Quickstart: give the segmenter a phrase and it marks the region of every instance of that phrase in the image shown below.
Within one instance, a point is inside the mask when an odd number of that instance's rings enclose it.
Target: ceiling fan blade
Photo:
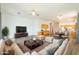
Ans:
[[[39,14],[36,15],[39,16]]]

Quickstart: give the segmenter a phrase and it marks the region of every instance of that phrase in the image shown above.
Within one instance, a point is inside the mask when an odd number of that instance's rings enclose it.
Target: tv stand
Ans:
[[[15,33],[15,38],[19,38],[28,36],[28,33],[22,32],[18,33]]]

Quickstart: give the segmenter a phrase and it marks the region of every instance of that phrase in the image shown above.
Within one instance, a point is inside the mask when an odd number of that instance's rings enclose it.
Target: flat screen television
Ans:
[[[16,33],[25,32],[26,32],[26,26],[16,26]]]

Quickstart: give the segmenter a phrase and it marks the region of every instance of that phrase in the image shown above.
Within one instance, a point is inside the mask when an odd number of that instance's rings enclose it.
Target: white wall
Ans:
[[[2,38],[1,29],[1,12],[0,15],[0,40]]]
[[[38,31],[39,33],[40,29],[41,31],[40,24],[45,23],[49,23],[49,21],[48,20],[44,20],[34,19],[28,19],[27,17],[23,16],[16,15],[2,14],[2,29],[4,26],[8,26],[10,32],[9,35],[10,38],[13,38],[16,31],[16,26],[27,26],[27,31],[29,35],[36,35]]]

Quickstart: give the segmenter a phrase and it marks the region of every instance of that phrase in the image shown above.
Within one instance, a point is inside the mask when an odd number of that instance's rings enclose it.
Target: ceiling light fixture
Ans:
[[[33,10],[32,11],[32,15],[35,16],[35,15],[38,16],[39,16],[39,15],[35,9]]]
[[[32,10],[32,15],[35,16],[36,15],[36,11],[34,10]]]

